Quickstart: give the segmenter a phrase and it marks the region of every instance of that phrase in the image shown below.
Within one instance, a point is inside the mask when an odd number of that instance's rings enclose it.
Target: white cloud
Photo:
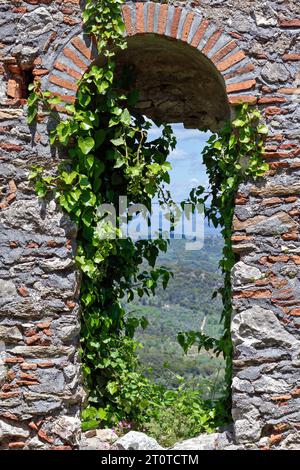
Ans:
[[[170,153],[169,158],[171,160],[183,160],[189,158],[189,153],[186,151],[180,148],[176,148]]]
[[[197,140],[204,143],[207,141],[211,134],[210,132],[203,132],[196,129],[185,129],[182,124],[173,124],[172,127],[175,135],[178,141]],[[162,128],[154,127],[149,131],[148,141],[160,137],[162,132]]]

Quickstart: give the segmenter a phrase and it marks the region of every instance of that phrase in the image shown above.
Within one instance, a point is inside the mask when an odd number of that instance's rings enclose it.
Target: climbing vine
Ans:
[[[182,388],[176,397],[150,383],[137,369],[135,330],[138,326],[146,327],[146,320],[126,316],[124,304],[137,296],[152,295],[161,281],[166,288],[171,274],[167,269],[155,266],[159,251],[167,251],[167,243],[164,239],[134,241],[129,238],[120,238],[120,219],[115,229],[98,210],[102,203],[111,204],[119,211],[119,195],[126,195],[130,203],[142,203],[150,210],[153,196],[158,195],[160,202],[171,202],[170,195],[163,186],[169,182],[170,165],[167,160],[170,151],[175,148],[176,142],[170,126],[164,124],[161,136],[150,142],[148,135],[151,126],[145,118],[131,111],[138,98],[138,93],[132,86],[135,72],[129,68],[116,71],[115,53],[126,46],[121,10],[122,0],[87,0],[83,17],[87,32],[95,37],[99,53],[106,58],[102,67],[93,65],[80,81],[75,105],[65,105],[68,117],[58,121],[50,134],[51,145],[65,148],[66,157],[54,172],[40,167],[33,168],[31,174],[38,196],[44,198],[54,198],[76,223],[78,228],[76,262],[82,273],[80,298],[82,310],[81,344],[83,368],[89,398],[83,416],[85,429],[104,423],[113,424],[123,419],[142,422],[157,415],[161,403],[186,403],[181,408],[190,407],[190,401],[182,397]],[[209,338],[198,332],[179,333],[178,339],[185,351],[193,344],[223,353],[227,361],[227,377],[229,383],[232,351],[230,338],[231,294],[230,271],[234,263],[231,245],[231,229],[235,194],[240,183],[247,178],[261,176],[268,168],[262,161],[263,137],[268,131],[261,121],[259,112],[243,106],[238,113],[237,119],[228,125],[217,135],[212,136],[204,152],[204,161],[208,170],[211,190],[207,195],[200,186],[191,192],[189,202],[195,205],[200,202],[205,205],[205,213],[215,226],[222,226],[225,245],[221,266],[225,275],[225,283],[222,289],[224,334],[220,340]],[[58,119],[57,107],[60,100],[53,93],[42,90],[37,81],[30,86],[31,92],[28,102],[28,121],[33,124],[41,111],[47,111],[52,119]],[[197,431],[213,429],[212,422],[216,415],[211,406],[205,411],[204,403],[202,408],[197,408],[193,425]]]
[[[235,263],[235,258],[232,248],[232,227],[236,195],[241,182],[263,176],[268,169],[268,164],[263,160],[264,142],[268,132],[267,126],[263,123],[261,113],[256,109],[249,109],[248,105],[244,104],[237,111],[237,116],[232,122],[228,122],[220,132],[211,136],[203,152],[203,161],[206,167],[209,180],[209,191],[205,192],[205,188],[201,186],[192,190],[190,194],[189,202],[195,205],[200,203],[204,204],[204,213],[208,220],[216,227],[221,227],[224,240],[223,256],[220,262],[220,267],[224,276],[224,285],[214,295],[222,295],[223,309],[221,321],[223,325],[223,334],[220,339],[211,338],[201,332],[190,331],[178,334],[178,340],[186,353],[192,345],[197,344],[199,349],[213,350],[217,354],[222,353],[226,361],[226,375],[227,391],[226,402],[230,401],[230,389],[232,370],[232,345],[230,328],[232,311],[231,271]]]

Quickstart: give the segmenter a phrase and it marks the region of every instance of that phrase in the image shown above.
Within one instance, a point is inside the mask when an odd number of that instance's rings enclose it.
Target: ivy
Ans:
[[[219,339],[211,338],[200,332],[191,331],[178,333],[178,340],[185,352],[196,343],[199,351],[203,348],[207,350],[213,349],[217,355],[222,354],[226,360],[227,406],[230,399],[230,389],[232,373],[232,344],[230,327],[232,314],[232,301],[231,272],[235,262],[235,258],[232,248],[232,227],[236,195],[240,184],[251,179],[255,180],[265,174],[269,167],[263,158],[265,137],[268,133],[268,128],[263,122],[261,114],[257,109],[249,108],[246,103],[237,110],[236,117],[232,122],[228,122],[220,132],[211,136],[203,152],[203,161],[206,167],[209,180],[209,191],[205,192],[205,188],[201,186],[192,190],[188,201],[192,204],[203,204],[205,216],[216,227],[221,227],[224,240],[223,256],[220,262],[220,267],[224,276],[224,284],[215,295],[220,294],[223,302],[223,311],[221,321],[223,325],[223,336]]]
[[[28,121],[31,125],[44,112],[56,123],[50,134],[51,145],[64,149],[66,157],[54,172],[38,166],[32,169],[30,177],[34,182],[37,195],[42,198],[54,198],[78,226],[76,263],[82,274],[80,297],[82,325],[81,330],[81,354],[86,387],[88,391],[87,405],[83,413],[84,430],[101,424],[114,424],[123,419],[142,422],[157,416],[159,406],[164,402],[167,392],[152,384],[137,369],[137,343],[134,339],[135,328],[148,326],[146,320],[126,316],[124,304],[137,296],[154,295],[160,281],[166,287],[171,274],[165,267],[155,268],[158,253],[167,250],[167,242],[163,239],[134,241],[129,238],[118,238],[120,227],[114,228],[104,220],[98,209],[102,203],[112,203],[118,212],[120,195],[126,195],[131,203],[141,203],[150,209],[153,196],[158,195],[160,203],[171,203],[170,193],[164,187],[169,181],[170,164],[166,161],[170,151],[175,148],[176,140],[169,125],[164,125],[161,136],[151,142],[148,137],[151,125],[144,117],[133,113],[132,109],[138,98],[137,90],[132,90],[132,71],[128,68],[116,74],[115,53],[126,46],[121,10],[122,0],[87,0],[83,15],[86,31],[94,36],[99,51],[106,60],[102,67],[93,65],[80,81],[75,104],[65,106],[68,117],[61,120],[58,114],[59,99],[50,92],[42,91],[38,81],[31,85],[31,94],[28,101]],[[218,134],[213,135],[204,151],[204,161],[207,167],[211,190],[207,195],[201,187],[192,190],[188,203],[196,204],[202,202],[205,206],[205,214],[215,226],[221,225],[225,243],[221,267],[225,275],[225,282],[221,291],[224,307],[223,317],[224,333],[219,341],[198,332],[179,333],[178,340],[186,352],[196,342],[200,348],[213,349],[219,354],[223,353],[227,361],[227,377],[230,382],[232,349],[230,336],[231,300],[230,272],[234,262],[231,244],[231,231],[235,194],[240,183],[250,177],[257,178],[268,169],[262,161],[263,137],[268,131],[262,124],[258,111],[242,106],[235,121],[229,124]],[[209,408],[206,420],[195,405],[195,423],[198,415],[204,425],[198,430],[209,430],[217,415]]]

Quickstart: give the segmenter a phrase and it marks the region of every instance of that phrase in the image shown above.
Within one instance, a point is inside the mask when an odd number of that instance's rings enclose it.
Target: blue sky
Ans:
[[[175,202],[179,202],[187,197],[192,188],[201,185],[207,186],[208,182],[205,166],[202,161],[202,151],[207,141],[211,134],[209,132],[205,133],[198,130],[190,129],[184,129],[183,124],[174,124],[172,127],[177,140],[177,144],[176,148],[170,155],[168,159],[172,166],[172,170],[170,174],[171,181],[170,186],[171,193]],[[150,139],[158,137],[161,133],[160,128],[153,128],[148,135]]]

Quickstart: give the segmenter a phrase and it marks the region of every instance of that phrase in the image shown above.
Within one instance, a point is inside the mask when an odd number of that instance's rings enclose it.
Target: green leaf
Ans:
[[[92,137],[88,137],[84,138],[83,137],[79,137],[78,141],[78,145],[83,154],[87,155],[95,146],[95,142],[93,138]]]

